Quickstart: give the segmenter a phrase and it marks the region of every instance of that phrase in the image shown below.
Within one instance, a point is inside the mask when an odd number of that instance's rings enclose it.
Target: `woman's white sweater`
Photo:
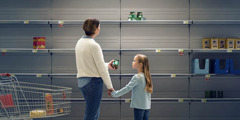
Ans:
[[[104,58],[100,45],[92,38],[81,37],[83,38],[79,39],[75,47],[76,64],[77,68],[77,78],[82,77],[101,77],[104,83],[108,89],[113,88],[111,80],[109,74],[108,67],[108,63],[105,63]]]

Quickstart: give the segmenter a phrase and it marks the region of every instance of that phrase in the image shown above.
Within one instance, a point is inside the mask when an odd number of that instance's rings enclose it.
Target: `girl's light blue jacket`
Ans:
[[[112,97],[119,97],[127,93],[132,90],[131,101],[130,109],[131,108],[146,109],[150,109],[151,107],[151,94],[145,91],[146,82],[145,77],[146,76],[142,73],[139,73],[134,75],[131,80],[126,86],[119,90],[111,92]]]

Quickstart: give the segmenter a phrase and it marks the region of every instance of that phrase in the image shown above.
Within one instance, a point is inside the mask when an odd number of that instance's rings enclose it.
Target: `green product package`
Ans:
[[[210,98],[211,97],[210,90],[205,90],[205,98]]]
[[[118,59],[114,59],[114,61],[113,61],[111,66],[116,69],[118,68],[119,64],[119,60]]]
[[[129,16],[128,19],[129,21],[137,19],[136,18],[135,12],[131,11]]]

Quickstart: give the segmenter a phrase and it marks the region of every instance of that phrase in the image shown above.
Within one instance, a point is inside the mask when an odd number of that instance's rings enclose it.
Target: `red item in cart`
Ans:
[[[0,101],[2,110],[4,108],[8,108],[15,107],[13,101],[12,95],[10,94],[6,94],[8,95],[0,95]]]
[[[45,49],[45,41],[46,41],[45,37],[33,37],[33,49]]]
[[[47,115],[52,115],[54,113],[53,104],[53,99],[51,94],[50,93],[46,93],[45,96],[46,107],[46,111]]]

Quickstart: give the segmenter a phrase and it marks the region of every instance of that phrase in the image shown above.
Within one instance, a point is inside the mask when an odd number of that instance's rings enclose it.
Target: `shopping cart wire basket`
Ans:
[[[67,115],[70,114],[71,110],[71,104],[70,97],[72,92],[72,88],[58,86],[41,84],[36,83],[22,82],[18,81],[16,77],[9,74],[0,74],[0,120],[30,120],[33,118],[58,117],[57,116]]]

